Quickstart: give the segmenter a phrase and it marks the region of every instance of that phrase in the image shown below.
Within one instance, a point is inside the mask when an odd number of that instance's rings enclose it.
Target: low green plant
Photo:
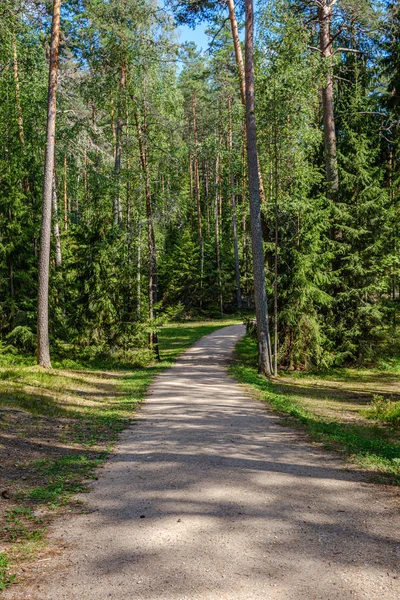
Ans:
[[[54,509],[67,503],[71,496],[77,493],[85,491],[85,486],[83,481],[92,477],[95,470],[104,460],[108,453],[99,453],[92,457],[82,454],[78,455],[74,454],[68,455],[57,460],[46,460],[33,462],[29,466],[29,471],[35,471],[45,482],[43,485],[34,487],[25,495],[19,499],[23,500],[27,498],[36,504],[45,504]]]
[[[43,536],[43,530],[34,526],[42,522],[33,513],[31,507],[17,506],[12,509],[6,511],[6,531],[11,542],[34,541],[39,542]]]
[[[362,412],[365,416],[371,419],[375,419],[385,423],[397,426],[400,425],[400,402],[395,402],[384,396],[375,394],[370,407]]]
[[[33,352],[36,347],[36,336],[28,326],[19,325],[12,330],[6,337],[7,342],[18,349],[24,352]]]
[[[9,570],[10,568],[10,560],[8,556],[5,552],[0,552],[0,591],[5,589],[8,586],[15,582],[16,576],[15,574],[10,574]]]

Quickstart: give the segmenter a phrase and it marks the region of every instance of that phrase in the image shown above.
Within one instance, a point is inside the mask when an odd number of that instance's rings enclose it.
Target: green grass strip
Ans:
[[[257,392],[258,397],[280,413],[289,416],[294,424],[300,425],[308,431],[314,439],[323,442],[326,446],[344,452],[354,462],[362,468],[388,476],[388,481],[395,484],[400,485],[400,445],[390,443],[384,440],[380,428],[376,426],[366,426],[349,424],[327,419],[315,414],[305,407],[293,397],[280,391],[277,385],[257,373],[257,350],[255,341],[247,336],[236,345],[236,360],[230,367],[231,374],[241,383],[248,385]]]

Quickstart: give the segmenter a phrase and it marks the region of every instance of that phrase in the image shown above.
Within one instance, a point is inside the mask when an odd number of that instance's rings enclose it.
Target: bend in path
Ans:
[[[354,599],[399,600],[400,522],[396,493],[362,481],[361,474],[346,471],[336,456],[323,452],[294,430],[281,426],[281,418],[267,412],[261,403],[251,398],[225,372],[236,341],[244,334],[243,326],[230,326],[205,337],[183,354],[175,366],[157,378],[137,422],[125,432],[115,452],[89,496],[84,498],[90,513],[72,517],[68,524],[62,519],[54,528],[52,536],[68,549],[49,565],[43,580],[20,596],[17,590],[8,592],[7,598],[30,598],[38,600],[254,600],[334,600]]]

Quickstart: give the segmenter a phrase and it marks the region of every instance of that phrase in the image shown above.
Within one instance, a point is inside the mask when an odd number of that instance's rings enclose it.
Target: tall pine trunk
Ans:
[[[60,268],[62,264],[61,239],[60,233],[59,222],[58,204],[57,185],[57,178],[54,172],[53,180],[52,201],[53,223],[53,232],[55,243],[55,263],[57,268]]]
[[[227,0],[227,4],[229,13],[229,18],[231,26],[231,30],[234,47],[236,63],[238,71],[242,104],[246,109],[246,86],[245,67],[243,59],[242,50],[240,41],[237,21],[234,0]],[[265,192],[259,163],[257,158],[259,188],[260,198],[263,203],[265,199]]]
[[[245,23],[246,27],[245,48],[246,113],[247,154],[251,233],[253,257],[253,268],[258,344],[258,363],[260,373],[270,376],[272,372],[270,334],[269,331],[267,298],[266,294],[265,269],[261,219],[260,198],[258,171],[256,125],[255,114],[254,69],[254,19],[253,0],[246,0],[246,14]]]
[[[189,154],[189,183],[190,181],[189,189],[190,205],[189,209],[190,229],[191,233],[193,230],[193,195],[194,197],[193,191],[194,187],[193,174],[193,159],[191,154]]]
[[[67,185],[67,160],[65,154],[64,156],[64,161],[63,182],[63,189],[64,211],[64,229],[67,230],[68,228],[68,212],[69,214],[68,207]]]
[[[245,70],[242,53],[236,16],[235,9],[234,0],[227,0],[227,4],[229,12],[229,18],[231,26],[231,30],[234,47],[236,63],[239,77],[241,97],[242,103],[244,107],[246,105],[245,86]]]
[[[58,55],[60,32],[60,14],[61,0],[53,0],[53,7],[49,72],[47,124],[43,192],[39,264],[38,271],[38,313],[37,336],[37,363],[46,368],[51,368],[50,354],[48,310],[49,302],[49,278],[50,256],[51,223],[52,193],[54,168],[56,121],[56,104],[58,65]]]
[[[15,91],[17,111],[18,117],[17,116],[18,123],[19,135],[22,146],[25,146],[24,125],[23,114],[22,110],[20,90],[18,59],[16,40],[14,36],[12,39],[13,63],[13,73],[15,85]]]
[[[148,260],[148,285],[149,307],[149,317],[152,327],[155,316],[155,306],[157,303],[158,281],[156,249],[153,220],[152,199],[151,195],[148,151],[143,138],[147,141],[146,120],[146,112],[144,107],[143,131],[140,123],[138,111],[135,112],[135,117],[137,129],[140,157],[144,179],[145,187],[146,212],[147,220]],[[157,333],[151,332],[149,335],[149,347],[156,352],[157,359],[160,360]]]
[[[140,321],[141,317],[141,227],[142,225],[140,221],[138,227],[137,251],[137,309],[137,317]]]
[[[223,317],[223,300],[222,277],[221,260],[220,251],[220,247],[219,214],[218,206],[219,200],[219,157],[218,154],[216,159],[215,174],[215,184],[214,207],[215,230],[216,252],[217,269],[218,277],[219,299],[219,303],[220,313]]]
[[[328,4],[327,0],[322,0],[319,4],[318,11],[320,46],[321,54],[326,64],[326,84],[322,89],[323,116],[325,151],[326,176],[328,195],[332,200],[336,199],[339,187],[339,179],[337,159],[337,146],[334,109],[334,95],[332,66],[333,54],[331,30],[332,18],[332,5]]]
[[[197,213],[198,233],[200,249],[200,285],[201,289],[200,294],[200,310],[202,307],[203,286],[204,268],[204,244],[202,228],[201,201],[200,176],[199,171],[198,148],[197,114],[196,101],[196,97],[194,93],[192,93],[192,113],[193,119],[194,151],[194,178],[196,197]]]
[[[233,239],[234,245],[235,272],[236,282],[236,302],[238,310],[242,308],[241,284],[240,275],[240,267],[239,254],[237,230],[236,204],[235,183],[233,164],[233,146],[232,123],[232,105],[231,98],[229,95],[228,98],[229,125],[228,136],[229,160],[230,172],[231,196],[232,216]]]
[[[120,192],[120,179],[121,165],[122,143],[122,132],[124,123],[123,116],[123,96],[126,85],[126,65],[123,60],[121,67],[120,76],[120,85],[117,115],[117,121],[115,133],[115,167],[116,189],[113,204],[113,214],[114,224],[117,225],[122,222],[122,214]]]

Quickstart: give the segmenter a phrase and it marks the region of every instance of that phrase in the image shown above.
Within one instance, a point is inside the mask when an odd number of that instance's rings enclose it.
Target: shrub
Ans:
[[[31,352],[35,351],[36,345],[36,335],[32,332],[30,328],[26,326],[17,326],[6,336],[6,340],[15,347],[20,350],[27,352]]]
[[[393,425],[400,425],[400,402],[395,402],[380,395],[375,394],[373,398],[371,406],[363,413],[369,418],[378,420]]]

